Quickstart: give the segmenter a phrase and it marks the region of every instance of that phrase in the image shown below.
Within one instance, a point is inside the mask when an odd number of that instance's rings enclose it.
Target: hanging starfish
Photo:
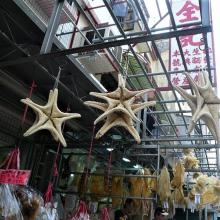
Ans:
[[[96,97],[106,101],[106,103],[102,103],[93,101],[89,101],[83,102],[87,105],[98,109],[105,112],[99,116],[94,122],[96,124],[101,121],[105,119],[105,123],[97,133],[96,136],[97,139],[103,136],[107,131],[113,127],[117,126],[121,126],[128,130],[128,131],[134,138],[140,144],[140,138],[138,133],[134,127],[133,121],[139,121],[135,114],[140,110],[146,107],[155,105],[157,101],[149,101],[142,103],[134,104],[135,98],[143,94],[155,90],[153,89],[147,89],[140,91],[131,91],[125,88],[125,82],[121,74],[118,74],[118,87],[115,91],[108,93],[100,93],[92,92],[89,94]]]
[[[219,116],[220,100],[216,95],[213,90],[211,83],[210,83],[208,74],[205,70],[202,75],[201,85],[197,85],[193,80],[191,76],[187,73],[185,73],[186,76],[195,94],[195,95],[190,94],[180,87],[174,86],[174,87],[187,102],[190,107],[192,111],[192,119],[188,129],[188,133],[191,133],[194,128],[195,128],[196,122],[200,119],[202,119],[205,123],[209,129],[213,136],[217,141],[219,143],[220,139],[219,124]]]
[[[55,90],[50,90],[48,101],[46,105],[42,106],[35,103],[28,98],[24,99],[21,99],[21,102],[27,105],[32,108],[36,115],[36,118],[34,123],[33,124],[24,134],[25,137],[33,134],[40,130],[44,129],[49,130],[51,134],[56,141],[60,141],[63,146],[66,146],[66,142],[62,134],[62,130],[61,128],[64,121],[74,118],[78,118],[82,116],[81,115],[76,113],[67,113],[61,112],[58,108],[57,103],[58,93],[58,89],[53,89]]]

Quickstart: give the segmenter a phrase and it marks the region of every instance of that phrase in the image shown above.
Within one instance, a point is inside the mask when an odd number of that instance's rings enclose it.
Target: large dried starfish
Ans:
[[[217,141],[219,143],[220,139],[219,124],[219,116],[220,100],[216,95],[213,90],[211,83],[210,83],[208,74],[205,70],[202,75],[202,81],[201,79],[203,85],[197,85],[193,80],[191,76],[187,73],[185,73],[186,76],[195,94],[195,95],[190,94],[180,87],[174,86],[174,87],[187,102],[189,105],[192,111],[192,119],[188,129],[188,133],[191,133],[194,128],[195,128],[196,122],[200,119],[202,119],[205,123],[209,129],[213,136]]]
[[[58,108],[57,103],[58,93],[58,89],[53,89],[55,90],[50,90],[48,101],[46,105],[42,106],[35,103],[28,98],[25,99],[21,99],[21,102],[27,105],[32,108],[36,115],[36,117],[35,121],[31,127],[24,133],[24,136],[28,136],[40,130],[44,129],[49,130],[54,139],[57,141],[59,140],[63,146],[66,146],[66,142],[62,134],[62,130],[61,128],[64,121],[74,118],[78,118],[82,116],[81,115],[76,113],[67,113],[61,112]]]
[[[105,123],[97,133],[96,136],[97,139],[101,137],[110,129],[115,126],[121,126],[128,130],[128,131],[134,138],[140,144],[140,138],[138,133],[134,127],[133,121],[139,121],[135,114],[135,113],[144,108],[150,106],[157,104],[155,101],[149,101],[141,103],[135,104],[134,103],[136,97],[148,92],[155,90],[153,89],[147,89],[139,91],[131,91],[125,88],[125,82],[121,74],[118,74],[118,87],[115,91],[108,93],[101,93],[91,92],[90,95],[100,98],[106,101],[106,103],[102,103],[93,101],[86,101],[85,104],[92,107],[96,108],[104,112],[104,113],[99,116],[94,122],[94,125],[101,121],[105,119]]]

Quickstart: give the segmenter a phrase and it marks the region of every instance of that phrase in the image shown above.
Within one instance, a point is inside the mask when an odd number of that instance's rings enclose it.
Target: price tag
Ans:
[[[30,175],[31,171],[29,170],[24,170],[10,169],[4,170],[6,169],[0,169],[0,183],[3,184],[23,185],[27,185]]]

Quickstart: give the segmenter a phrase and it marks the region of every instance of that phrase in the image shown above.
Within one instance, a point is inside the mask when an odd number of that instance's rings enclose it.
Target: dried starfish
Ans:
[[[115,91],[108,93],[100,93],[92,92],[89,94],[96,97],[106,101],[106,103],[102,103],[93,101],[89,101],[83,102],[87,105],[98,109],[105,112],[99,116],[94,122],[94,125],[101,121],[105,119],[105,123],[97,133],[96,136],[97,139],[101,137],[110,129],[115,126],[121,126],[128,130],[128,131],[135,139],[140,144],[140,138],[138,133],[134,127],[133,121],[139,121],[135,114],[137,112],[142,109],[146,107],[155,105],[157,101],[149,101],[137,104],[133,104],[136,97],[148,92],[155,90],[153,89],[147,89],[139,91],[132,91],[128,90],[125,86],[125,81],[120,73],[118,76],[118,87]]]
[[[73,118],[77,118],[81,117],[81,115],[76,113],[67,113],[61,112],[58,108],[57,103],[58,93],[58,89],[53,89],[55,90],[50,90],[48,101],[46,105],[42,106],[35,103],[28,98],[25,99],[21,99],[21,102],[27,105],[32,108],[36,115],[36,118],[34,123],[33,124],[24,134],[25,137],[33,134],[40,130],[44,129],[49,130],[54,139],[57,141],[59,140],[63,146],[66,146],[66,142],[62,134],[62,129],[61,131],[62,123],[65,121]]]
[[[188,73],[185,73],[186,76],[195,94],[195,95],[190,94],[180,87],[174,86],[174,87],[187,102],[190,107],[192,111],[192,120],[190,124],[188,129],[188,133],[191,133],[192,131],[195,127],[196,123],[199,119],[203,120],[218,143],[220,142],[219,121],[219,116],[220,100],[213,91],[211,83],[210,83],[208,74],[205,70],[202,75],[203,78],[201,83],[205,85],[201,86],[196,84]]]

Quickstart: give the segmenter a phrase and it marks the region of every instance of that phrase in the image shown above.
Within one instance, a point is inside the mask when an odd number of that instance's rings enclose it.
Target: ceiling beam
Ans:
[[[0,68],[4,67],[9,66],[27,63],[29,62],[33,62],[37,60],[43,59],[47,57],[56,57],[68,55],[78,53],[93,51],[108,48],[114,47],[131,44],[135,44],[145,42],[172,38],[181,36],[194,35],[198,34],[211,32],[212,30],[211,26],[202,26],[204,27],[199,27],[188,29],[172,31],[163,33],[155,34],[151,34],[144,36],[130,38],[124,39],[105,42],[90,45],[79,47],[74,48],[55,51],[48,53],[42,54],[38,54],[34,56],[32,56],[16,59],[18,60],[12,60],[0,62]]]

